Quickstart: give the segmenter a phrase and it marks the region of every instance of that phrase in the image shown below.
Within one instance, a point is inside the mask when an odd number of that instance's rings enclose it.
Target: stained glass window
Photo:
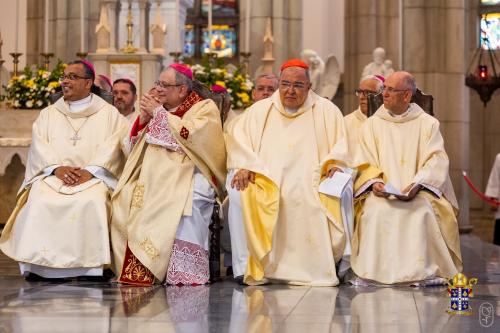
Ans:
[[[481,0],[481,4],[484,5],[493,5],[500,4],[500,0]]]
[[[207,27],[208,19],[208,0],[194,0],[194,4],[192,8],[188,9],[186,19],[184,53],[187,57],[200,58],[208,52],[216,53],[220,57],[228,58],[227,61],[232,61],[237,57],[238,51],[239,12],[238,8],[239,0],[212,0],[212,38],[210,39]]]
[[[209,32],[207,28],[203,28],[203,34],[202,53],[204,54],[210,52],[216,53],[218,57],[233,57],[236,53],[236,34],[235,29],[227,25],[212,25],[212,38],[209,43]]]
[[[192,58],[195,54],[195,45],[194,26],[192,25],[186,25],[185,28],[184,50],[183,51],[184,54]]]
[[[488,13],[487,15],[483,15],[481,19],[481,43],[485,49],[500,50],[500,13]]]

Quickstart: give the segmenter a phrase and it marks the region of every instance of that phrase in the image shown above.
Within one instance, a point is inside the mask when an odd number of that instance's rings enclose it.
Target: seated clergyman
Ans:
[[[387,78],[383,90],[384,105],[363,124],[360,140],[364,160],[371,167],[361,172],[357,181],[358,203],[353,241],[352,268],[357,277],[353,283],[374,283],[389,284],[404,283],[427,284],[441,283],[462,270],[462,265],[457,220],[457,203],[449,177],[449,162],[439,128],[439,121],[426,113],[416,104],[410,102],[416,88],[414,77],[406,72],[396,72]]]
[[[43,110],[33,125],[32,139],[24,181],[21,187],[17,204],[5,227],[0,240],[0,248],[8,256],[19,262],[22,274],[26,276],[31,273],[46,278],[61,278],[79,276],[99,276],[103,274],[103,266],[111,264],[108,225],[110,192],[115,187],[123,165],[123,157],[120,147],[120,139],[128,123],[115,108],[91,92],[95,75],[92,65],[85,61],[76,61],[68,64],[61,78],[63,97]]]

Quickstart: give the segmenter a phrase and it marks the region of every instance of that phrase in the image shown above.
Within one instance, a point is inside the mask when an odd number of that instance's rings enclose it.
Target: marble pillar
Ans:
[[[435,116],[439,119],[446,149],[450,159],[450,174],[460,208],[459,223],[461,231],[470,231],[468,187],[462,179],[462,170],[469,171],[469,92],[464,83],[467,63],[466,32],[465,0],[449,1],[434,1],[404,0],[403,5],[404,34],[403,39],[403,59],[404,69],[414,75],[418,85],[423,91],[434,95],[434,104]]]
[[[250,66],[251,74],[255,72],[261,64],[260,60],[264,54],[264,45],[261,41],[263,36],[264,36],[267,18],[272,17],[272,1],[264,0],[251,0],[250,25],[250,50],[251,54],[250,61]],[[239,45],[240,51],[244,51],[244,40],[246,26],[245,22],[246,12],[245,1],[240,1],[240,29],[239,31],[240,41]],[[258,42],[252,42],[254,41],[260,41]]]
[[[151,6],[148,0],[139,0],[139,12],[140,10],[139,19],[139,29],[140,33],[139,52],[148,52],[149,50],[149,12]]]
[[[386,53],[386,58],[391,59],[395,69],[401,68],[401,64],[397,61],[399,33],[398,28],[399,17],[398,16],[399,2],[394,0],[373,1],[369,0],[345,1],[345,15],[344,84],[344,106],[343,113],[347,114],[355,110],[358,106],[356,97],[353,92],[358,86],[359,80],[364,66],[373,61],[372,54],[373,50],[379,46],[384,48]]]

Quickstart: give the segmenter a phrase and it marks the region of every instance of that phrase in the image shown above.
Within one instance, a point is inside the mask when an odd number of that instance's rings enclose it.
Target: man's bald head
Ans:
[[[412,96],[416,91],[416,83],[414,77],[410,73],[403,71],[397,71],[390,75],[385,81],[383,94],[384,100],[384,106],[390,111],[396,114],[402,114],[408,109]]]

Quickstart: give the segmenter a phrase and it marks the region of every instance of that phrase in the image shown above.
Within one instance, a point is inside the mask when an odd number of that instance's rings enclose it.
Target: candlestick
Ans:
[[[40,55],[43,57],[44,61],[43,60],[45,70],[49,70],[50,58],[54,56],[54,54],[52,53],[41,53]]]
[[[246,75],[250,75],[249,60],[251,53],[249,52],[241,52],[240,54],[243,58],[243,63],[244,71]]]
[[[22,54],[22,53],[15,52],[10,54],[13,58],[13,76],[18,76],[18,68],[19,58]]]
[[[169,54],[173,59],[174,63],[178,63],[180,62],[180,58],[182,54],[181,52],[170,52]]]

